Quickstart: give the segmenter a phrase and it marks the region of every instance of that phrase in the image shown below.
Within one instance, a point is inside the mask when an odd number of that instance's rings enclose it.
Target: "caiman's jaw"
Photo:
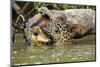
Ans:
[[[42,31],[40,27],[36,27],[34,31],[32,32],[38,33],[36,34],[33,33],[31,36],[32,41],[38,46],[40,46],[44,43],[47,43],[51,41],[48,37],[49,36],[45,36],[47,35]]]
[[[51,40],[42,35],[38,35],[37,38],[37,40],[42,42],[46,43],[50,41]]]

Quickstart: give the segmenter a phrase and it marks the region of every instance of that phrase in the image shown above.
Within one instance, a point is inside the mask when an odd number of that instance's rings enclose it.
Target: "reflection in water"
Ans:
[[[76,40],[72,40],[74,41],[73,45],[69,45],[64,47],[59,46],[57,47],[45,46],[41,47],[37,47],[25,46],[24,43],[24,39],[20,36],[22,35],[16,35],[16,42],[13,44],[12,49],[12,63],[15,64],[24,64],[22,65],[31,64],[41,64],[52,63],[67,62],[83,61],[92,61],[96,60],[95,57],[95,37],[94,35],[85,37],[81,39]]]

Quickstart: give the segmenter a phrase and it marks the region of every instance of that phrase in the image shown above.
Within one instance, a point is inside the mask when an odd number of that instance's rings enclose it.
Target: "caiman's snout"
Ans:
[[[52,41],[50,39],[40,34],[38,35],[37,36],[37,40],[45,43]]]
[[[42,45],[44,43],[50,43],[51,41],[51,40],[43,31],[43,29],[42,31],[40,27],[36,27],[33,29],[33,33],[31,37],[32,41],[37,45]]]

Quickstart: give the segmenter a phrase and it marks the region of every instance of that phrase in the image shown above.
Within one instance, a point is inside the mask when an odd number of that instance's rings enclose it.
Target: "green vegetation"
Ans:
[[[47,7],[49,9],[61,10],[72,9],[89,9],[96,10],[96,6],[87,5],[83,5],[73,4],[67,4],[53,3],[48,3],[42,2],[44,3],[40,2],[30,2],[30,4],[27,10],[26,11],[26,12],[33,8],[33,14],[32,12],[33,15],[37,13],[38,8],[43,7]],[[22,7],[23,7],[23,6],[26,2],[15,1]]]

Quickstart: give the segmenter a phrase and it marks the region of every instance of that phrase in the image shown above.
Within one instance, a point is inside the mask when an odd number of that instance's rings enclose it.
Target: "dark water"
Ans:
[[[24,42],[24,38],[20,35],[16,35],[16,42],[13,44],[12,49],[12,64],[17,65],[22,64],[20,65],[33,64],[39,64],[54,63],[67,62],[71,62],[86,61],[94,61],[96,60],[95,51],[96,50],[95,47],[96,47],[95,40],[95,35],[86,36],[86,37],[76,40],[75,39],[73,45],[68,45],[64,47],[58,46],[60,47],[53,47],[53,48],[49,46],[37,47],[29,47],[25,46]]]

